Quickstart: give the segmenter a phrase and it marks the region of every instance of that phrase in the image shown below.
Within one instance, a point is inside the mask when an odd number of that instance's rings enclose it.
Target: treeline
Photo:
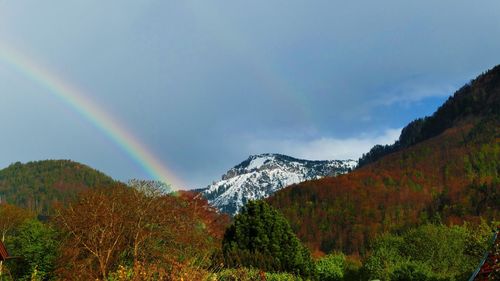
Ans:
[[[460,89],[443,104],[432,116],[416,119],[404,127],[398,140],[393,145],[376,145],[359,159],[358,168],[374,162],[384,156],[389,154],[411,146],[428,139],[437,136],[453,126],[458,122],[472,116],[484,118],[497,118],[500,114],[500,65],[481,75]]]

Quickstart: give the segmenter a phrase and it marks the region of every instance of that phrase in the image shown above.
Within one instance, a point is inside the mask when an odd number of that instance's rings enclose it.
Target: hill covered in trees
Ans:
[[[104,186],[112,184],[116,182],[110,177],[101,172],[83,164],[67,160],[47,160],[43,161],[29,162],[25,164],[19,162],[15,163],[4,169],[0,170],[0,196],[2,200],[38,213],[48,213],[53,202],[60,201],[65,201],[74,197],[77,192],[84,190],[90,187]]]
[[[416,119],[404,127],[398,140],[393,145],[377,145],[359,159],[359,167],[373,162],[390,153],[398,151],[438,135],[458,124],[462,120],[470,116],[486,117],[497,116],[500,114],[500,97],[497,86],[500,82],[500,64],[464,86],[451,97],[431,116]]]
[[[479,222],[481,218],[487,221],[499,220],[500,214],[500,65],[478,77],[458,91],[430,117],[416,120],[405,127],[398,142],[394,146],[376,147],[360,160],[361,167],[349,174],[296,184],[280,191],[267,201],[280,210],[290,222],[300,239],[313,249],[325,253],[338,250],[348,254],[365,254],[368,250],[367,246],[378,234],[389,232],[401,232],[412,227],[429,222],[442,222],[446,224],[456,224],[466,221]]]

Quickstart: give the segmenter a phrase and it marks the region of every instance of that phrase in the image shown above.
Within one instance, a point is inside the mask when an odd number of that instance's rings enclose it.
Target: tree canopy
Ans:
[[[46,214],[50,212],[52,204],[57,201],[62,202],[66,202],[76,197],[77,193],[90,187],[94,187],[110,185],[116,183],[113,179],[101,172],[83,164],[67,160],[46,160],[24,163],[17,162],[4,169],[0,170],[0,194],[1,200],[29,210],[37,213]]]
[[[439,224],[428,224],[415,228],[410,229],[402,234],[384,234],[374,241],[371,252],[364,264],[364,270],[369,278],[387,280],[465,280],[471,275],[487,248],[492,231],[484,222],[480,225],[474,227],[470,225],[456,226],[447,226]]]

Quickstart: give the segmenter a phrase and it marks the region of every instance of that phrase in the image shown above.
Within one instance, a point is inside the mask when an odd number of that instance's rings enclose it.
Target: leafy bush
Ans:
[[[289,273],[274,273],[264,272],[257,269],[245,268],[240,268],[236,269],[226,269],[222,271],[217,274],[213,274],[209,280],[228,281],[259,281],[263,280],[268,281],[300,281],[304,280],[300,277]]]
[[[343,280],[344,276],[344,272],[346,268],[346,259],[344,254],[340,253],[338,254],[331,254],[326,256],[322,258],[316,262],[316,269],[319,280],[326,281],[332,281]]]
[[[49,280],[54,269],[56,259],[58,254],[59,244],[57,238],[57,232],[49,226],[35,219],[31,219],[24,222],[17,230],[8,242],[11,255],[22,257],[20,259],[9,261],[10,272],[16,280]]]
[[[343,280],[346,281],[356,281],[363,280],[362,276],[362,272],[361,270],[362,264],[360,260],[356,259],[346,258],[345,266],[344,271],[344,275]]]
[[[294,275],[289,273],[267,273],[265,274],[266,278],[265,281],[302,281],[303,279],[299,276]]]
[[[260,271],[256,269],[243,268],[239,268],[237,269],[225,269],[218,273],[213,275],[214,279],[214,280],[225,281],[248,281],[259,280],[263,279],[259,275]]]
[[[422,263],[413,262],[409,261],[404,261],[396,266],[391,276],[391,280],[396,281],[422,281],[437,280],[434,275],[430,267]]]
[[[380,237],[372,244],[372,252],[363,265],[363,269],[370,278],[376,278],[384,280],[461,280],[465,277],[470,275],[477,265],[486,249],[487,240],[490,233],[484,222],[478,227],[472,227],[468,225],[456,226],[434,225],[430,224],[411,229],[401,235],[393,234],[387,234]]]

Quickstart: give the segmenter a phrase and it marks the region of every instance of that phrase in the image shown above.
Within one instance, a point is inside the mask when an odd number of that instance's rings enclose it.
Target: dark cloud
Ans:
[[[414,118],[430,113],[457,88],[480,73],[500,62],[500,2],[492,0],[479,3],[468,1],[317,1],[313,2],[295,1],[88,1],[76,3],[61,0],[48,3],[37,1],[0,1],[0,42],[30,56],[78,87],[120,120],[176,173],[194,187],[206,184],[251,153],[282,151],[296,156],[320,158],[323,150],[325,157],[354,157],[366,151],[371,144],[380,141],[390,142],[390,134]],[[34,83],[0,63],[1,119],[7,120],[0,143],[1,164],[45,158],[70,158],[88,163],[120,179],[148,176],[127,155],[91,125]]]

